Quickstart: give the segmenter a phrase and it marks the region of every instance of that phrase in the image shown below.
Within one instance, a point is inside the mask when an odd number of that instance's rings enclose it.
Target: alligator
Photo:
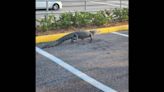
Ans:
[[[84,40],[86,38],[90,38],[90,42],[92,42],[93,38],[93,37],[97,31],[96,30],[92,30],[90,31],[78,31],[70,33],[62,37],[57,40],[50,43],[51,44],[46,44],[41,48],[46,48],[60,45],[61,44],[67,40],[71,40],[71,43],[75,43],[73,42],[79,39]]]

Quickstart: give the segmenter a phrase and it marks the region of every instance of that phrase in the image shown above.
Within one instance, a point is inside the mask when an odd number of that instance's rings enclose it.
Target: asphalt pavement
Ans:
[[[128,37],[123,36],[116,34],[111,34],[103,34],[94,36],[94,39],[92,43],[89,43],[89,39],[82,40],[84,41],[79,40],[73,44],[70,43],[70,41],[65,42],[59,46],[48,48],[42,49],[45,51],[57,57],[84,73],[98,81],[118,91],[119,92],[128,92],[128,65],[129,67],[128,58]],[[37,53],[36,54],[36,92],[102,92],[101,90],[88,83],[70,72],[65,69],[59,65],[53,62],[49,59]],[[128,31],[122,31],[118,33],[127,34],[128,36]]]

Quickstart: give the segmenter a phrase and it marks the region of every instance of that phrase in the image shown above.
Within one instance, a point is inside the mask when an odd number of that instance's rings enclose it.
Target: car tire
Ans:
[[[59,10],[59,5],[58,4],[54,4],[52,8],[54,10]]]

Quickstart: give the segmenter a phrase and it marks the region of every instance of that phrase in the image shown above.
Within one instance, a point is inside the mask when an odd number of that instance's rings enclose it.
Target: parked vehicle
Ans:
[[[48,0],[48,8],[50,9],[57,10],[62,9],[62,2],[58,0]],[[46,0],[36,0],[36,6],[35,4],[36,9],[46,9]]]

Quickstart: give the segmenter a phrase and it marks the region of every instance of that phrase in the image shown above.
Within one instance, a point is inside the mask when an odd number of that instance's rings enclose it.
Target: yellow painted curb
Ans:
[[[66,35],[67,34],[71,33],[69,32],[67,33],[62,33],[50,35],[38,36],[36,38],[36,43],[47,42],[56,40]],[[123,25],[119,26],[111,27],[101,28],[94,29],[100,31],[96,34],[106,34],[112,32],[124,30],[128,30],[128,25]]]
[[[110,27],[102,28],[97,28],[96,30],[100,31],[97,33],[99,34],[106,34],[112,32],[126,30],[128,30],[128,25],[123,25],[121,26]]]

